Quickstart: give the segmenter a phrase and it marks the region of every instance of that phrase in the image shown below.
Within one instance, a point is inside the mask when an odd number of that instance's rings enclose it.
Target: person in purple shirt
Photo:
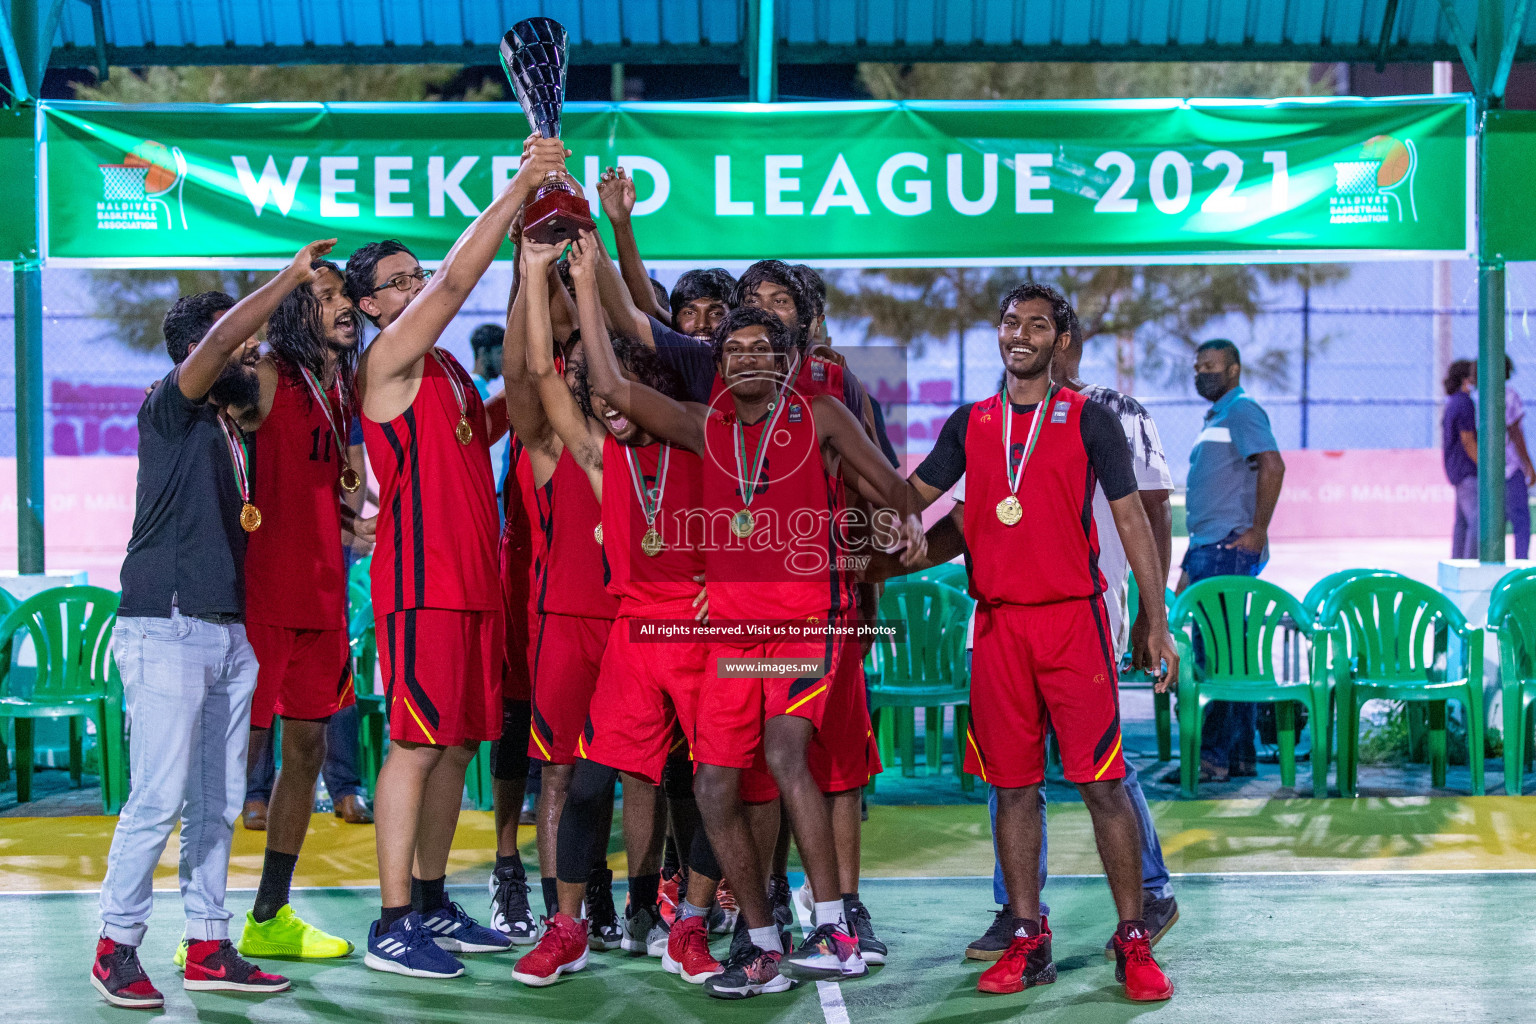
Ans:
[[[1444,385],[1448,398],[1443,411],[1442,434],[1443,463],[1448,481],[1455,490],[1456,505],[1451,554],[1452,559],[1471,559],[1479,557],[1476,409],[1471,394],[1477,385],[1475,361],[1455,360],[1449,366]]]

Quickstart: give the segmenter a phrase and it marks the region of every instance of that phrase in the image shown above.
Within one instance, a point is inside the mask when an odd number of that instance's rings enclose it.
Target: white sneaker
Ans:
[[[814,928],[814,899],[808,878],[801,886],[794,890],[792,897],[792,903],[797,915],[804,929]]]

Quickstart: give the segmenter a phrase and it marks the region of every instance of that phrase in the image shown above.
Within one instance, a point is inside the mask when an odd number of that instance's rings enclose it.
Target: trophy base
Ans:
[[[528,202],[525,211],[524,236],[542,244],[553,244],[565,241],[574,241],[580,232],[593,230],[595,225],[589,213],[589,207],[585,198],[563,188],[541,189],[536,197]]]

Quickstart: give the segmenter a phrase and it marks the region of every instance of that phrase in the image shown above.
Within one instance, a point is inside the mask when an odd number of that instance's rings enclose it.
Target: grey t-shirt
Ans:
[[[1239,387],[1234,388],[1215,402],[1206,415],[1203,427],[1192,449],[1187,480],[1186,509],[1190,546],[1217,544],[1234,531],[1245,531],[1253,526],[1256,505],[1257,467],[1253,457],[1261,453],[1279,450],[1265,411]]]
[[[208,402],[193,403],[178,386],[179,367],[171,371],[148,395],[137,416],[139,432],[137,492],[133,530],[121,572],[122,595],[120,616],[170,617],[173,602],[184,615],[243,615],[246,536],[239,522],[242,503],[225,436],[218,423],[218,410]]]

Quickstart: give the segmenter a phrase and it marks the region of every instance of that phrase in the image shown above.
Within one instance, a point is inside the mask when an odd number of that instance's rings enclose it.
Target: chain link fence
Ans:
[[[1246,375],[1245,386],[1267,409],[1281,448],[1350,449],[1437,447],[1444,357],[1475,358],[1477,326],[1475,265],[1463,260],[1449,265],[1437,288],[1437,264],[1422,262],[1354,264],[1342,280],[1309,290],[1287,285],[1261,297],[1261,311],[1252,321],[1236,315],[1210,323],[1203,337],[1228,337],[1241,348],[1246,366],[1272,368],[1265,376]],[[44,272],[44,353],[47,454],[55,456],[132,455],[137,441],[135,418],[146,384],[164,375],[170,364],[162,349],[138,351],[120,342],[118,325],[99,315],[89,272],[52,269]],[[954,339],[930,341],[921,356],[877,359],[866,383],[885,409],[897,448],[917,456],[927,451],[944,420],[958,404],[993,393],[1000,374],[994,333],[979,328],[965,338],[964,394]],[[1097,336],[1088,341],[1081,375],[1134,393],[1155,415],[1176,479],[1182,483],[1190,449],[1208,405],[1194,394],[1190,369],[1161,375],[1117,364],[1115,339]],[[1536,265],[1510,265],[1508,349],[1517,369],[1510,386],[1536,399]],[[510,268],[494,267],[444,337],[444,346],[469,363],[469,333],[482,322],[503,322]],[[10,346],[0,361],[0,456],[15,453],[15,392]],[[1159,338],[1150,326],[1136,340],[1137,349],[1163,345],[1172,365],[1189,367],[1187,350],[1175,339]],[[0,338],[11,337],[13,292],[8,268],[0,277]],[[837,320],[834,308],[830,332],[840,347],[861,345],[861,326]],[[669,286],[675,274],[663,273],[660,280]],[[862,343],[885,346],[878,337]]]

